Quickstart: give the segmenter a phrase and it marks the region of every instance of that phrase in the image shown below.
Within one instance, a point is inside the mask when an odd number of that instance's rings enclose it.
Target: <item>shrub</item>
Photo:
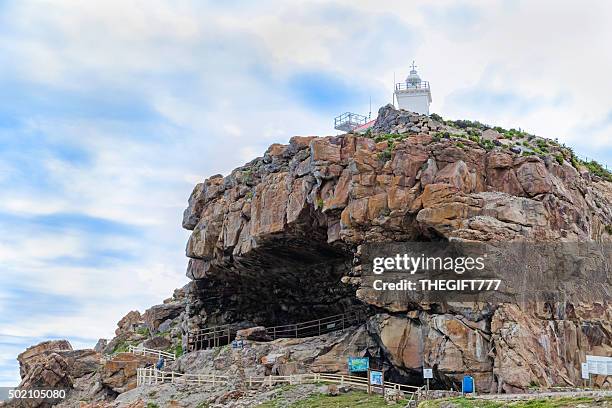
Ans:
[[[378,159],[383,162],[385,162],[391,159],[392,155],[392,149],[393,148],[389,147],[386,149],[378,153]]]
[[[492,150],[495,146],[495,144],[490,140],[484,140],[479,144],[488,151]]]
[[[443,123],[444,121],[444,119],[439,115],[435,113],[431,113],[433,114],[430,114],[430,118],[436,121]]]
[[[376,143],[386,141],[390,142],[399,141],[400,141],[406,138],[407,137],[406,135],[398,134],[391,134],[385,133],[387,134],[383,134],[377,135],[374,139]]]
[[[612,182],[612,173],[601,165],[601,164],[594,160],[589,161],[591,162],[586,162],[582,163],[588,168],[589,172],[604,179],[605,180]]]
[[[462,142],[458,142],[457,141],[456,146],[463,149],[465,146]]]
[[[473,128],[484,130],[489,129],[490,127],[477,121],[463,120],[457,120],[455,121],[446,121],[447,124],[454,127],[462,129]]]
[[[478,143],[480,142],[480,137],[475,135],[471,135],[467,138],[472,141]]]
[[[137,334],[144,336],[149,336],[150,333],[148,328],[146,327],[139,327],[136,331]]]
[[[557,164],[562,165],[564,161],[563,155],[561,154],[557,154],[556,156],[555,154],[555,160],[559,163]]]

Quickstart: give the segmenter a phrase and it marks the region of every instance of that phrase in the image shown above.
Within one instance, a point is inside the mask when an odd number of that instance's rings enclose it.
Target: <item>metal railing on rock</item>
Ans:
[[[272,386],[284,384],[292,385],[318,383],[329,383],[350,386],[367,390],[369,387],[367,378],[355,376],[338,374],[318,373],[305,373],[305,374],[258,376],[249,376],[244,378],[245,386],[251,388],[259,386]],[[229,384],[229,376],[210,374],[186,374],[168,371],[162,371],[152,368],[137,368],[137,386],[167,383],[198,384],[209,384],[215,386],[225,386]],[[413,386],[404,384],[389,382],[384,382],[384,386],[385,390],[394,390],[399,391],[405,394],[412,394],[411,399],[414,395],[423,391],[424,387]]]
[[[297,338],[315,336],[344,329],[364,321],[367,315],[361,309],[344,313],[309,321],[291,324],[268,327],[266,329],[267,334],[273,339],[284,338]],[[236,330],[229,325],[223,325],[204,328],[187,333],[187,350],[188,352],[230,344],[235,338],[236,334]]]
[[[266,328],[266,332],[274,339],[281,338],[295,338],[315,336],[335,331],[342,330],[346,328],[362,322],[365,318],[365,313],[358,311],[352,311],[346,313],[330,316],[324,318],[293,324],[283,325]]]
[[[167,360],[176,360],[176,354],[174,353],[164,351],[160,350],[143,347],[135,346],[130,345],[128,348],[128,352],[134,354],[138,355],[151,356],[156,356],[158,359],[162,357]]]
[[[207,384],[223,386],[228,384],[229,380],[229,376],[212,374],[188,374],[171,371],[165,371],[157,370],[155,367],[137,368],[137,386],[148,385],[153,385],[167,383],[195,384],[200,385]]]
[[[236,330],[229,325],[224,325],[220,326],[216,326],[204,328],[195,331],[187,332],[187,348],[188,352],[209,348],[217,347],[229,344],[235,338]]]

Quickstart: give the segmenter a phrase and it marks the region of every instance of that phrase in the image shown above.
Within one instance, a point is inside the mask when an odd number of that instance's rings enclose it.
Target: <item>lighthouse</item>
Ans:
[[[397,100],[398,108],[421,114],[429,115],[429,106],[432,101],[430,87],[428,81],[422,81],[416,70],[416,66],[413,60],[410,73],[404,82],[396,83],[394,94]]]

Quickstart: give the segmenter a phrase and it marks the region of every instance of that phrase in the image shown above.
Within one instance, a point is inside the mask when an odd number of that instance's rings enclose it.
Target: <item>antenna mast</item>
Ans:
[[[393,73],[393,87],[392,87],[394,91],[393,90],[392,100],[392,104],[395,108],[395,89],[396,83],[395,70]]]

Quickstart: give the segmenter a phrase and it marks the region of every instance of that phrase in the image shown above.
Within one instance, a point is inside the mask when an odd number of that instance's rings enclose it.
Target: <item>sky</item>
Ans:
[[[308,1],[155,1],[108,0],[103,2],[67,0],[46,1],[0,0],[0,387],[19,383],[16,355],[30,345],[49,338],[68,338],[74,347],[93,347],[98,338],[112,338],[117,321],[130,310],[144,310],[170,296],[174,288],[187,284],[184,248],[189,233],[181,229],[182,214],[193,186],[213,174],[223,174],[263,153],[270,144],[287,142],[294,135],[333,135],[333,117],[347,110],[367,115],[371,97],[374,116],[378,107],[391,102],[394,77],[401,82],[414,59],[422,78],[431,82],[433,102],[430,110],[450,119],[469,119],[509,128],[514,127],[567,143],[582,157],[594,158],[612,168],[612,52],[611,2],[605,1]]]

